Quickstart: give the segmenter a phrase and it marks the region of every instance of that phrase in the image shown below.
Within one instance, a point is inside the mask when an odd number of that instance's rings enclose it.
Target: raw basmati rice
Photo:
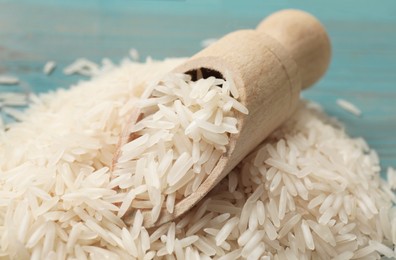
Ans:
[[[0,75],[0,85],[15,85],[19,83],[19,79],[13,76],[5,75]]]
[[[46,63],[43,68],[43,73],[47,75],[49,75],[54,71],[56,67],[56,63],[53,61],[50,61],[46,62]]]
[[[64,67],[63,73],[67,75],[78,74],[91,77],[99,74],[99,66],[95,63],[87,59],[83,58],[79,58],[71,64],[65,68]]]
[[[387,180],[389,184],[392,189],[396,189],[396,169],[392,167],[388,167],[387,172]]]
[[[337,99],[336,101],[337,105],[346,111],[351,113],[352,114],[356,116],[360,116],[362,113],[360,109],[355,105],[350,102],[343,99]]]
[[[129,54],[132,60],[135,61],[139,61],[140,56],[138,51],[136,50],[138,49],[132,48],[129,50]]]
[[[25,115],[19,110],[9,107],[5,107],[1,109],[5,114],[13,118],[17,121],[22,121],[25,117]]]
[[[8,107],[20,106],[24,106],[28,104],[27,96],[25,93],[9,92],[0,92],[0,108],[10,106]]]
[[[8,131],[0,131],[0,257],[19,259],[64,259],[68,258],[89,259],[211,259],[306,259],[355,258],[378,259],[383,255],[393,258],[396,239],[396,210],[391,203],[396,201],[388,183],[379,178],[379,157],[360,139],[350,138],[315,106],[302,102],[294,115],[251,154],[201,202],[182,218],[147,231],[142,225],[143,219],[139,210],[132,214],[132,225],[127,226],[119,215],[123,203],[130,197],[137,206],[144,209],[143,201],[159,193],[143,184],[144,178],[150,178],[151,167],[146,167],[146,174],[125,177],[117,181],[111,178],[110,169],[118,141],[126,122],[135,109],[136,97],[145,92],[140,83],[164,77],[167,72],[181,63],[184,59],[170,59],[162,62],[151,61],[147,64],[124,62],[120,68],[109,66],[92,80],[80,83],[69,90],[63,90],[39,96],[21,116],[21,121],[8,126]],[[194,163],[209,160],[211,153],[199,151],[202,157],[192,156]],[[133,163],[125,161],[127,169],[142,169],[142,161]],[[163,105],[160,109],[166,118],[174,119],[172,112]],[[178,110],[187,122],[191,114],[179,105]],[[173,205],[172,199],[157,198],[160,203]],[[185,141],[182,136],[177,153],[182,154]],[[126,188],[134,182],[141,184],[132,192]],[[170,167],[170,163],[162,163],[161,172]],[[138,149],[136,143],[129,146],[131,152]],[[115,191],[114,187],[123,184],[123,188]],[[166,148],[161,156],[167,157]],[[152,89],[146,93],[157,93]]]

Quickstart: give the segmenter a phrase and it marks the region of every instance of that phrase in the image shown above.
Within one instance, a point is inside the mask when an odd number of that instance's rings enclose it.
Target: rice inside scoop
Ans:
[[[130,129],[130,141],[121,146],[112,176],[112,182],[116,188],[127,190],[135,198],[123,202],[117,216],[122,217],[130,209],[129,214],[135,214],[138,209],[151,210],[152,221],[157,221],[161,209],[166,208],[171,214],[176,203],[197,190],[214,168],[220,158],[227,150],[230,135],[238,133],[236,113],[248,113],[247,109],[233,97],[239,95],[233,82],[213,77],[199,78],[195,81],[191,81],[191,76],[186,74],[169,74],[160,81],[147,86],[135,105],[142,117]]]
[[[163,78],[166,73],[185,60],[151,61],[145,64],[127,62],[89,81],[82,82],[68,90],[61,90],[39,96],[24,114],[24,119],[20,122],[7,125],[7,131],[0,129],[0,258],[23,259],[213,259],[336,259],[378,259],[382,256],[393,257],[396,240],[396,211],[393,205],[396,200],[389,184],[379,176],[379,158],[363,140],[349,137],[344,130],[311,104],[302,103],[295,114],[250,155],[202,201],[186,215],[181,218],[151,230],[142,227],[142,214],[138,210],[133,217],[133,224],[128,227],[118,215],[122,201],[134,200],[135,194],[112,188],[109,169],[119,136],[134,108],[134,92],[137,85],[154,77]]]

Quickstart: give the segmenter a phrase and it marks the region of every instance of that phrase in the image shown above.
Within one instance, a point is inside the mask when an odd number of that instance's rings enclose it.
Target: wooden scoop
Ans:
[[[261,22],[256,30],[242,30],[230,33],[192,57],[183,64],[175,69],[174,72],[191,74],[194,81],[198,69],[200,69],[204,78],[211,76],[234,81],[240,94],[240,101],[250,110],[248,115],[237,114],[239,133],[231,136],[227,152],[220,158],[216,166],[196,192],[176,203],[173,214],[169,213],[166,209],[162,210],[159,219],[153,224],[149,211],[143,213],[144,217],[144,224],[146,228],[157,226],[172,220],[187,212],[223,179],[237,164],[295,111],[301,89],[307,88],[319,79],[325,72],[329,64],[331,52],[329,39],[324,28],[317,19],[305,12],[296,10],[285,10],[273,14]]]

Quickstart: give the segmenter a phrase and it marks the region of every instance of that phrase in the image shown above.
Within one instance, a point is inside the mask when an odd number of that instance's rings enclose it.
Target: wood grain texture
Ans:
[[[219,37],[237,29],[253,28],[263,17],[277,10],[285,8],[299,8],[310,12],[319,18],[326,27],[331,37],[333,50],[332,64],[324,79],[317,83],[315,87],[304,92],[303,97],[319,102],[328,114],[335,116],[345,123],[348,133],[353,136],[363,136],[380,155],[382,167],[396,166],[396,2],[392,0],[373,1],[359,0],[345,1],[341,0],[327,1],[306,0],[300,1],[271,1],[253,0],[248,3],[236,0],[207,0],[185,1],[173,0],[95,1],[91,0],[81,1],[20,0],[12,1],[0,0],[0,72],[17,76],[35,92],[42,92],[61,87],[68,87],[82,78],[75,76],[63,76],[61,69],[78,57],[85,57],[99,62],[102,57],[108,57],[116,62],[126,55],[130,47],[136,47],[143,58],[150,54],[155,58],[162,58],[168,56],[189,56],[201,49],[200,41],[207,38]],[[362,109],[363,115],[357,118],[340,109],[335,103],[337,98],[343,98],[352,102]],[[42,66],[49,60],[55,60],[59,65],[54,74],[47,78],[42,72]]]

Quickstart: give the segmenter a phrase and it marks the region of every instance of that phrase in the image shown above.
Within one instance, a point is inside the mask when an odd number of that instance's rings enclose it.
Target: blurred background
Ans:
[[[155,59],[170,57],[190,56],[202,48],[202,41],[206,39],[217,38],[233,30],[255,27],[262,18],[275,11],[286,8],[296,8],[308,11],[320,19],[327,29],[332,41],[333,51],[332,63],[328,72],[322,80],[303,94],[304,97],[320,103],[327,113],[338,118],[344,123],[349,134],[356,137],[360,136],[366,139],[370,145],[378,151],[384,172],[388,166],[396,166],[396,0],[369,1],[361,0],[338,0],[328,1],[306,0],[299,1],[265,0],[143,0],[117,1],[70,0],[66,1],[46,0],[16,0],[8,1],[0,0],[0,75],[11,75],[20,78],[20,86],[38,93],[62,87],[66,88],[84,78],[80,76],[67,76],[62,73],[63,68],[78,58],[83,57],[99,63],[105,56],[116,63],[128,55],[130,48],[138,49],[142,62],[149,55]],[[362,111],[362,115],[357,117],[346,112],[335,104],[338,97],[347,100],[357,105]],[[57,68],[49,77],[42,72],[44,64],[51,59],[57,63]]]

